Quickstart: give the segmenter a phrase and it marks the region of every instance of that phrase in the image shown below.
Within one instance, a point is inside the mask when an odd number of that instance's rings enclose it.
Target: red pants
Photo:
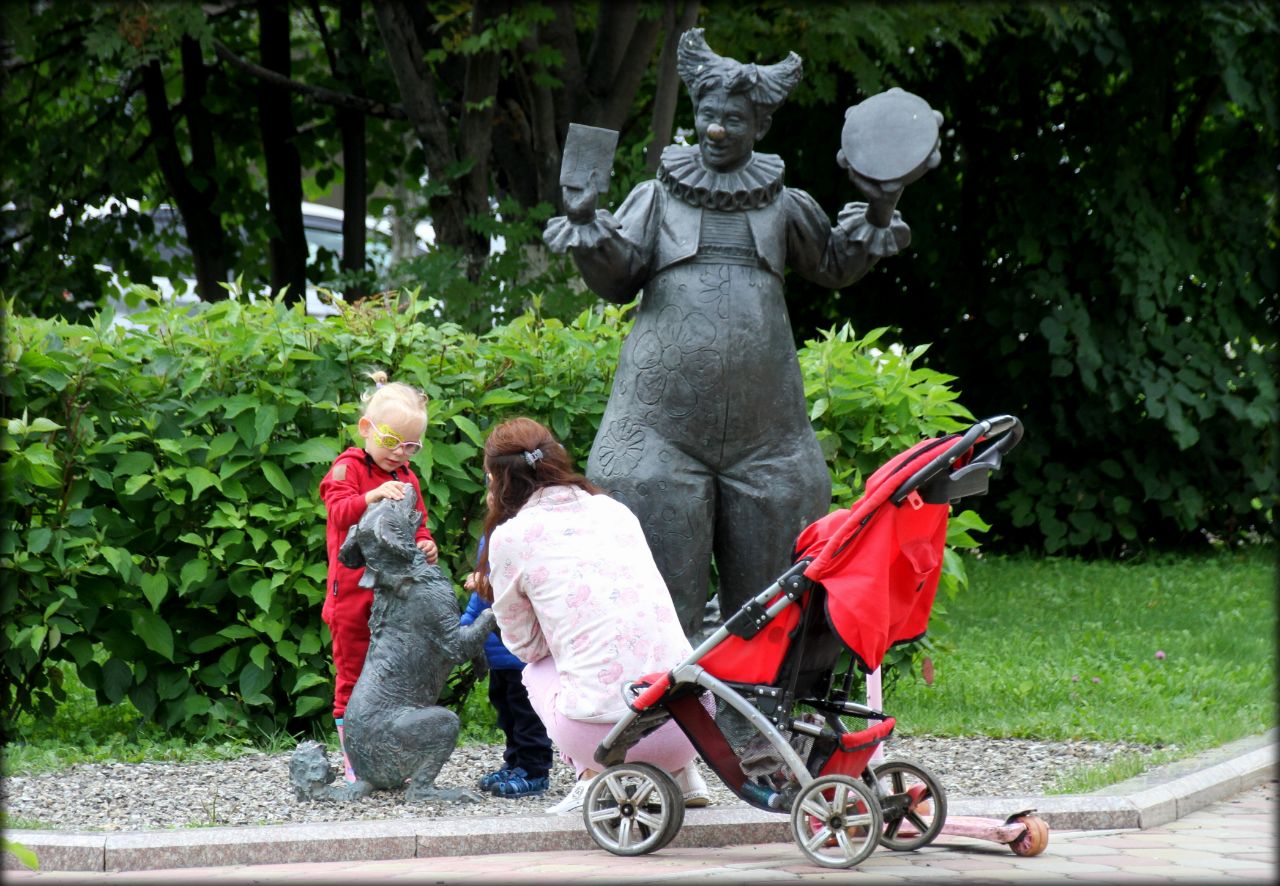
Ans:
[[[362,588],[357,588],[332,598],[332,608],[325,619],[330,629],[332,640],[332,651],[336,672],[333,716],[340,719],[344,716],[345,708],[362,670],[370,642],[369,617],[373,600],[373,591]]]

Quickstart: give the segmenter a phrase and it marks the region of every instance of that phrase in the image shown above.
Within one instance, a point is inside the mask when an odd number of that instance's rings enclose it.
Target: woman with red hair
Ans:
[[[667,670],[692,652],[636,516],[575,471],[568,453],[547,428],[530,418],[515,418],[493,428],[483,449],[488,495],[484,534],[488,541],[478,563],[477,591],[491,602],[504,645],[527,664],[522,673],[530,701],[565,762],[573,767],[579,779],[569,795],[547,811],[562,814],[580,809],[590,781],[599,773],[593,768],[595,748],[627,709],[620,690],[625,680]],[[694,762],[696,752],[676,723],[671,720],[633,746],[626,759],[651,763],[673,773],[688,805],[705,805],[710,797]]]

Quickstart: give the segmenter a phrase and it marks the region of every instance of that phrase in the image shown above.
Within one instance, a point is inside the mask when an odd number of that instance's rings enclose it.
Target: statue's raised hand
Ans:
[[[847,169],[850,180],[866,199],[868,206],[867,219],[879,227],[888,227],[895,208],[904,188],[903,181],[880,182],[862,176],[851,168]]]
[[[572,185],[562,185],[562,198],[566,216],[575,224],[585,224],[595,220],[598,193],[595,181],[595,172],[591,171],[582,186]]]

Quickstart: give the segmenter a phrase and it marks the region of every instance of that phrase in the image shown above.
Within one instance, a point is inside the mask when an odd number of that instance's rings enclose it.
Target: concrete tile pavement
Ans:
[[[794,844],[776,842],[715,848],[679,847],[638,858],[622,858],[594,849],[357,861],[222,866],[111,873],[58,872],[37,873],[5,872],[17,883],[198,883],[235,884],[305,882],[309,884],[393,882],[443,884],[653,884],[695,882],[745,884],[848,882],[853,875],[865,884],[932,883],[1042,883],[1071,881],[1142,884],[1275,882],[1278,874],[1276,859],[1276,815],[1280,784],[1272,780],[1149,830],[1055,831],[1044,854],[1024,859],[997,845],[962,837],[941,836],[933,845],[914,852],[894,853],[879,848],[854,871],[821,869],[808,863]]]
[[[712,808],[688,812],[685,826],[669,848],[641,858],[617,858],[595,847],[576,816],[515,816],[411,822],[368,822],[263,828],[226,828],[116,835],[76,835],[29,831],[5,834],[39,851],[43,868],[38,874],[15,867],[6,857],[5,879],[94,883],[173,882],[251,883],[302,880],[315,883],[387,880],[430,883],[659,883],[682,880],[717,882],[819,882],[852,876],[851,871],[829,871],[811,865],[790,839],[787,817],[743,808]],[[951,814],[998,817],[1033,806],[1053,829],[1048,850],[1038,857],[1020,858],[1001,845],[943,834],[933,845],[909,854],[878,850],[855,870],[867,882],[1045,882],[1080,879],[1107,882],[1276,881],[1277,744],[1274,731],[1095,794],[1070,797],[954,799]]]

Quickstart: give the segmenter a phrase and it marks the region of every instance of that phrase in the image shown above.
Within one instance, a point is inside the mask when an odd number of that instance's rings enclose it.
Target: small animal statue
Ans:
[[[470,626],[459,627],[459,610],[453,587],[437,567],[428,565],[413,539],[421,514],[415,510],[415,493],[411,484],[405,484],[405,498],[375,502],[350,531],[338,554],[343,565],[365,569],[359,585],[375,590],[369,624],[371,639],[363,668],[345,710],[345,750],[358,780],[335,787],[322,749],[312,741],[300,744],[291,760],[290,778],[300,799],[358,800],[377,790],[405,788],[405,801],[479,802],[480,796],[468,790],[439,788],[433,782],[456,745],[460,722],[452,711],[436,703],[451,670],[463,661],[483,662],[483,643],[494,627],[493,611],[485,610]],[[325,768],[323,773],[316,761],[317,750]]]

